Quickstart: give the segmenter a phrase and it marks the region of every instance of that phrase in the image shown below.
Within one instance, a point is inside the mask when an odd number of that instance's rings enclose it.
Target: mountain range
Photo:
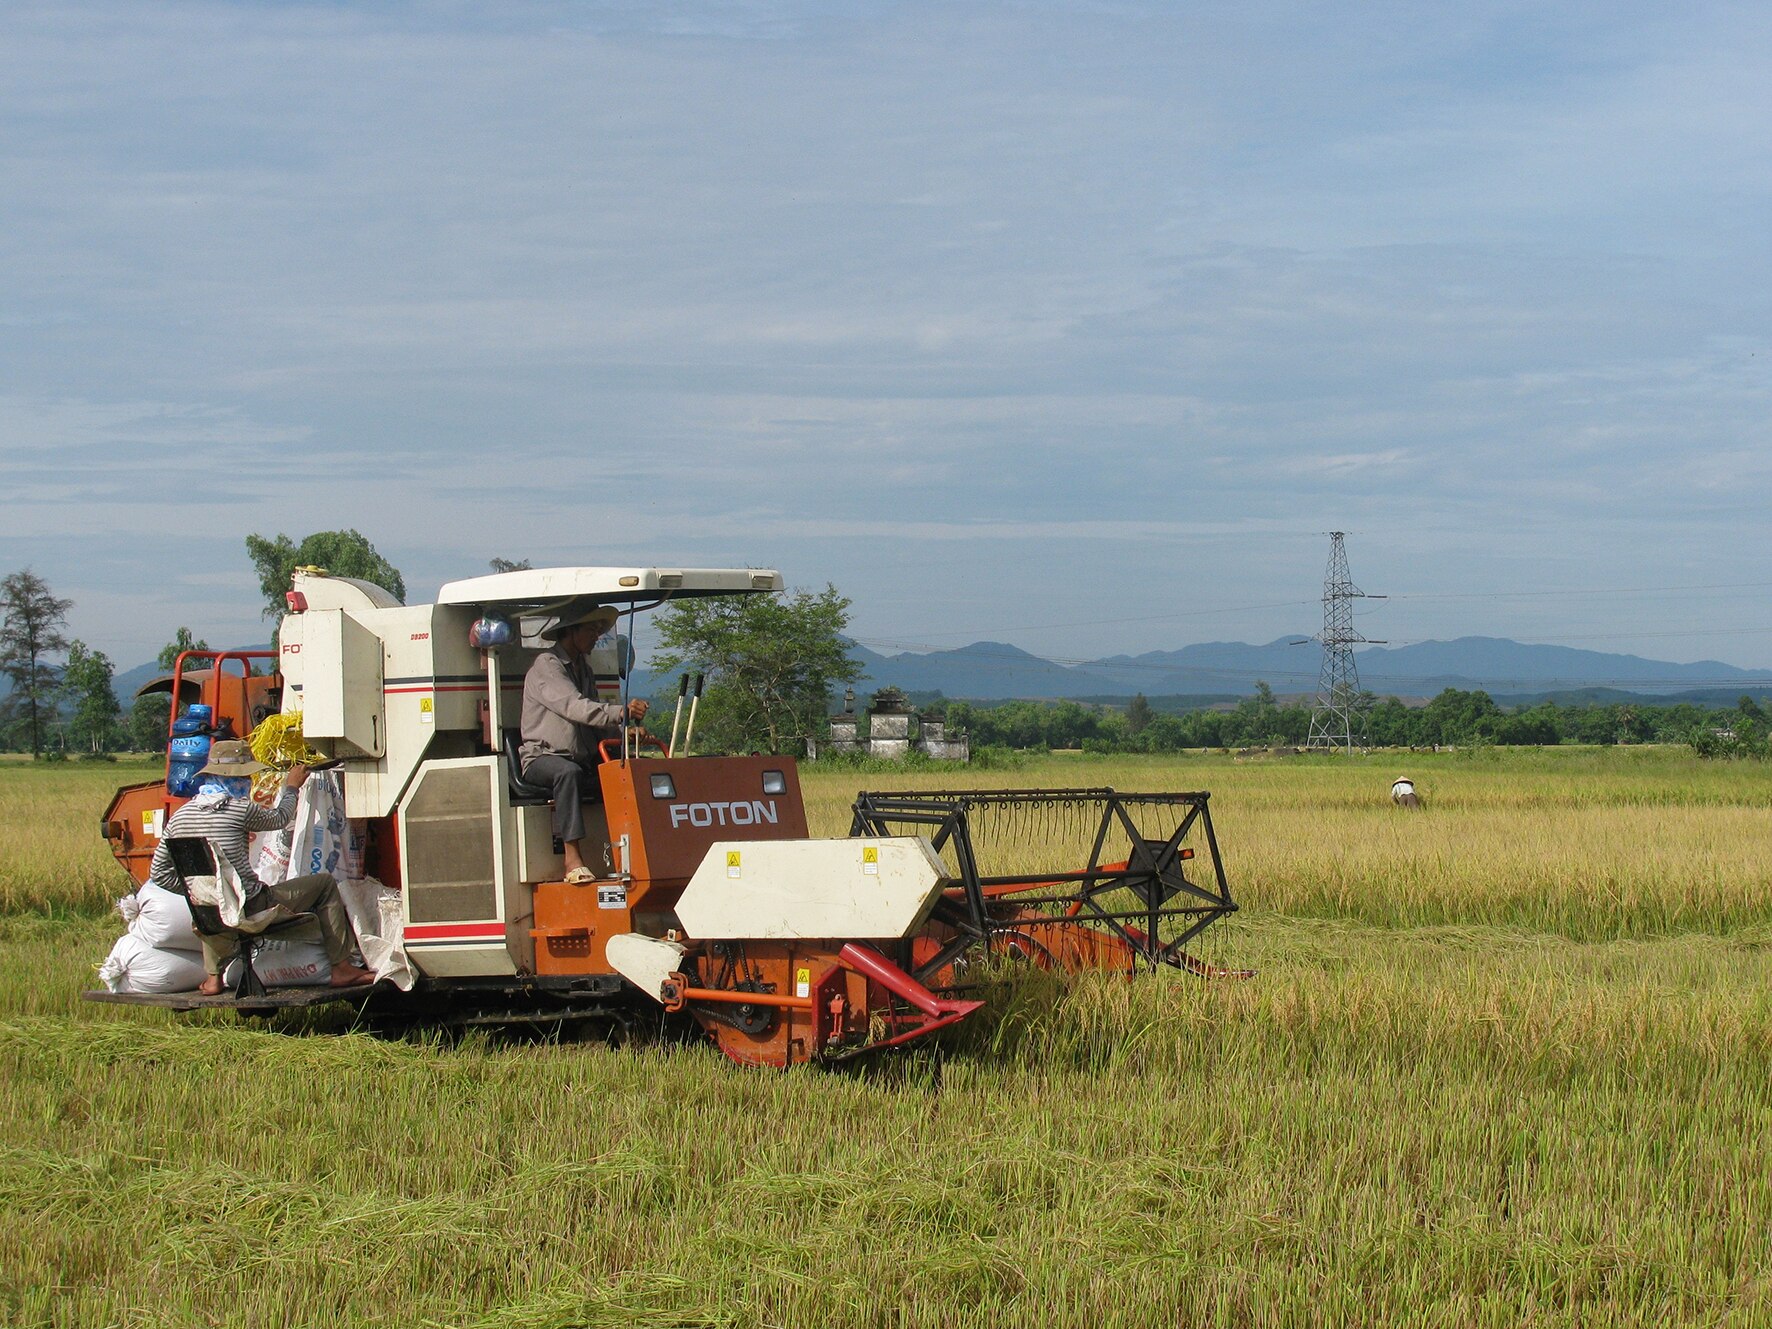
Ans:
[[[1281,637],[1264,645],[1224,641],[1073,663],[1047,660],[1005,643],[979,642],[955,650],[886,656],[857,645],[851,653],[868,673],[867,687],[896,686],[908,692],[941,692],[950,697],[973,699],[1085,697],[1129,697],[1134,694],[1247,695],[1265,681],[1278,693],[1309,693],[1316,688],[1323,652],[1314,642]],[[1382,696],[1427,697],[1448,688],[1481,689],[1499,696],[1604,688],[1657,696],[1705,689],[1772,686],[1772,671],[1744,669],[1714,661],[1680,663],[1483,636],[1391,648],[1371,647],[1354,655],[1362,687]]]
[[[850,653],[867,675],[856,689],[860,697],[888,684],[914,694],[941,693],[951,698],[981,700],[1194,695],[1203,697],[1252,695],[1261,681],[1280,694],[1310,693],[1316,688],[1322,652],[1314,642],[1284,637],[1263,645],[1234,642],[1199,643],[1178,649],[1073,662],[1049,660],[1007,643],[981,641],[951,650],[885,655],[853,642]],[[1772,687],[1772,671],[1744,669],[1714,661],[1679,663],[1484,636],[1393,647],[1371,647],[1354,655],[1362,687],[1382,696],[1430,697],[1447,688],[1482,689],[1499,698],[1601,689],[1651,696],[1719,689],[1757,690]],[[137,687],[162,672],[150,662],[116,675],[116,690],[127,707]],[[675,681],[636,671],[632,688],[637,695],[675,694]]]

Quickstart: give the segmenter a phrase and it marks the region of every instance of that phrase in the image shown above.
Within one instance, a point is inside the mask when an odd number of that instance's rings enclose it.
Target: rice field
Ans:
[[[1672,750],[1563,750],[1354,759],[1051,758],[1014,771],[938,777],[807,772],[815,831],[841,834],[855,788],[917,784],[1207,790],[1241,914],[1215,931],[1207,955],[1257,966],[1252,982],[1005,979],[989,1019],[963,1025],[949,1045],[849,1071],[742,1072],[705,1047],[378,1039],[315,1022],[269,1025],[83,1005],[76,999],[117,930],[102,910],[123,885],[95,830],[109,786],[140,776],[122,767],[0,768],[0,1317],[5,1325],[730,1325],[1758,1325],[1772,1322],[1772,867],[1772,775],[1758,765],[1705,765]],[[1429,803],[1414,816],[1388,806],[1389,781],[1409,773]]]

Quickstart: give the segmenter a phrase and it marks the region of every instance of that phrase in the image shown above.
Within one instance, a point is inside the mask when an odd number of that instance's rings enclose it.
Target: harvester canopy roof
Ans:
[[[678,598],[778,592],[784,588],[782,577],[775,569],[642,568],[572,567],[523,570],[493,574],[444,584],[438,595],[439,605],[502,606],[513,609],[553,607],[568,602],[621,605]]]

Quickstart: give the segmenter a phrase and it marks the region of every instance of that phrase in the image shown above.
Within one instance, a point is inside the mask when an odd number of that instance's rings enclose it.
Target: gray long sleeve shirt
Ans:
[[[595,765],[598,740],[619,737],[624,713],[622,705],[597,701],[595,679],[587,656],[571,657],[563,646],[557,645],[536,658],[525,677],[522,709],[520,758],[525,767],[536,757],[548,754],[567,757],[588,765]]]
[[[225,858],[238,874],[243,894],[249,898],[262,889],[249,853],[249,833],[282,829],[290,823],[295,810],[299,791],[286,785],[275,808],[266,808],[249,799],[229,798],[216,806],[203,799],[186,804],[171,814],[150,864],[150,880],[162,889],[176,890],[178,881],[166,840],[177,836],[200,836],[208,840],[217,858]]]

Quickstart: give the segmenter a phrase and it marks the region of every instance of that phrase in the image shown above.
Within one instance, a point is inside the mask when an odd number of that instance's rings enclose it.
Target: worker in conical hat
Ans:
[[[600,799],[600,786],[595,774],[601,740],[620,737],[624,722],[640,723],[650,707],[645,699],[634,698],[624,706],[599,700],[588,656],[595,643],[617,623],[618,611],[605,605],[564,615],[541,634],[555,645],[537,657],[526,675],[521,716],[521,769],[524,782],[551,790],[553,832],[562,841],[567,883],[579,884],[595,879],[581,852],[584,835],[583,801]]]

